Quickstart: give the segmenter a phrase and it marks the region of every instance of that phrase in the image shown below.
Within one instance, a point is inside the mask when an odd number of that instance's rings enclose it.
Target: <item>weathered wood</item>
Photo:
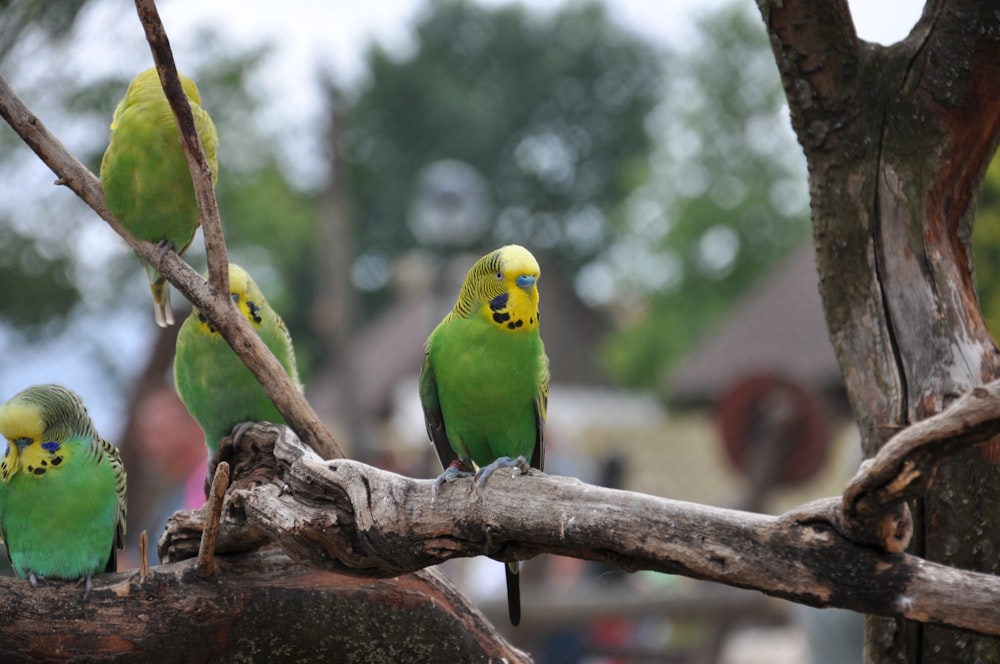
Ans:
[[[216,466],[208,493],[208,497],[204,513],[206,517],[198,552],[197,574],[204,578],[211,576],[214,571],[214,558],[219,525],[226,491],[228,488],[230,475],[228,462],[221,462]]]
[[[216,572],[209,580],[198,577],[195,559],[154,568],[143,578],[137,570],[95,577],[93,590],[84,598],[83,589],[72,582],[47,582],[34,589],[24,579],[1,578],[0,642],[3,646],[2,661],[108,661],[155,662],[159,664],[222,661],[329,662],[350,661],[392,664],[402,661],[529,662],[528,656],[508,645],[474,607],[470,605],[437,573],[430,570],[393,579],[359,579],[319,570],[294,563],[278,551],[216,557]]]
[[[1000,376],[1000,357],[978,309],[971,267],[969,241],[976,190],[995,148],[1000,128],[1000,29],[990,0],[934,0],[905,40],[886,48],[858,40],[846,1],[758,0],[790,105],[792,124],[807,156],[820,288],[829,329],[867,455],[872,457],[895,432],[939,412],[960,395]],[[995,541],[1000,524],[1000,486],[991,467],[997,457],[997,443],[961,450],[933,475],[932,464],[918,462],[904,487],[876,488],[882,477],[855,483],[844,506],[855,538],[899,544],[908,529],[901,502],[894,513],[867,510],[888,496],[922,497],[913,504],[914,524],[910,550],[926,558],[961,568],[995,572],[998,563]],[[1000,659],[1000,640],[959,637],[953,633],[894,621],[872,623],[866,654],[868,662],[985,661]],[[955,441],[963,446],[980,433],[985,440],[991,431],[983,429]]]
[[[403,574],[456,557],[486,555],[500,560],[521,559],[545,552],[603,562],[628,571],[645,569],[716,581],[815,606],[836,607],[954,627],[989,634],[1000,634],[1000,577],[952,569],[905,554],[888,554],[852,542],[838,533],[841,512],[839,499],[822,500],[780,517],[727,510],[588,485],[577,480],[538,473],[497,472],[476,491],[469,479],[442,486],[435,496],[431,480],[416,480],[347,460],[323,460],[301,444],[287,427],[256,425],[245,432],[238,445],[224,439],[225,456],[236,461],[220,534],[220,547],[235,551],[247,542],[229,540],[246,529],[272,537],[292,559],[323,569],[374,578]],[[201,515],[189,512],[170,522],[161,544],[161,555],[174,560],[195,554]]]
[[[991,442],[1000,432],[1000,380],[977,388],[961,397],[941,413],[916,423],[900,432],[882,447],[876,456],[864,462],[845,490],[843,501],[844,528],[852,540],[880,546],[891,553],[905,550],[908,537],[870,537],[878,529],[872,524],[883,520],[908,499],[918,499],[932,486],[937,469],[957,454],[972,446]]]

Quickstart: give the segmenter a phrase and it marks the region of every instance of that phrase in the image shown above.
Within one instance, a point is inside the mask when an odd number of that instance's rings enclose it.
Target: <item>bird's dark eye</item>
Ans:
[[[498,280],[502,280],[503,278],[503,273],[501,272],[497,272],[496,275],[495,275]]]

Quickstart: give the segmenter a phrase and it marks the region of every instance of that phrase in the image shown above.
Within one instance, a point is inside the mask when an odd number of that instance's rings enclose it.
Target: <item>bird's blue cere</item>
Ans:
[[[534,285],[536,281],[536,277],[531,275],[519,275],[516,280],[517,286],[523,289],[527,289]]]

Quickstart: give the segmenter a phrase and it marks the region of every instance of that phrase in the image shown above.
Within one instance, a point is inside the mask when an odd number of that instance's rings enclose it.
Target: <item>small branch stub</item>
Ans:
[[[138,544],[139,554],[139,560],[140,564],[139,569],[139,577],[142,582],[150,576],[150,569],[148,555],[148,540],[147,531],[144,530],[140,532]]]
[[[211,576],[214,571],[214,557],[225,493],[228,487],[230,478],[229,463],[222,461],[216,468],[206,506],[206,521],[199,548],[197,567],[197,575],[204,578]]]

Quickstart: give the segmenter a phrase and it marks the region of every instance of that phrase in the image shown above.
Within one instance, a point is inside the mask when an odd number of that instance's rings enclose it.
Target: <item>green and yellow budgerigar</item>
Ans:
[[[181,143],[176,122],[155,69],[149,69],[136,76],[114,113],[108,147],[101,163],[100,176],[109,207],[116,218],[137,238],[161,244],[164,249],[171,247],[181,254],[189,247],[200,223],[200,219],[189,169]],[[215,183],[217,179],[217,132],[212,120],[202,107],[199,91],[191,79],[180,73],[181,83],[188,98],[198,134]],[[149,278],[157,325],[172,325],[174,321],[169,299],[168,284],[162,275],[140,258]]]
[[[203,430],[210,453],[214,453],[220,439],[229,434],[238,423],[263,421],[282,424],[286,422],[256,379],[223,338],[198,309],[194,308],[179,330],[174,361],[175,386],[182,401]],[[237,265],[229,264],[229,278],[231,295],[238,308],[287,372],[295,385],[300,385],[291,338],[282,320],[267,302],[258,286],[244,269]]]
[[[530,252],[519,245],[507,245],[488,254],[471,266],[453,309],[429,335],[420,382],[420,395],[429,436],[445,469],[434,485],[471,474],[474,465],[479,468],[476,483],[481,483],[497,466],[543,467],[543,434],[548,397],[549,365],[539,333],[539,265]],[[509,615],[514,626],[521,620],[517,561],[506,565]]]
[[[116,571],[118,549],[122,548],[126,527],[126,475],[117,449],[98,435],[80,397],[62,386],[47,384],[26,388],[0,407],[0,432],[7,440],[7,447],[0,463],[0,529],[15,573],[35,585],[41,578],[84,579],[89,592],[92,574]]]

